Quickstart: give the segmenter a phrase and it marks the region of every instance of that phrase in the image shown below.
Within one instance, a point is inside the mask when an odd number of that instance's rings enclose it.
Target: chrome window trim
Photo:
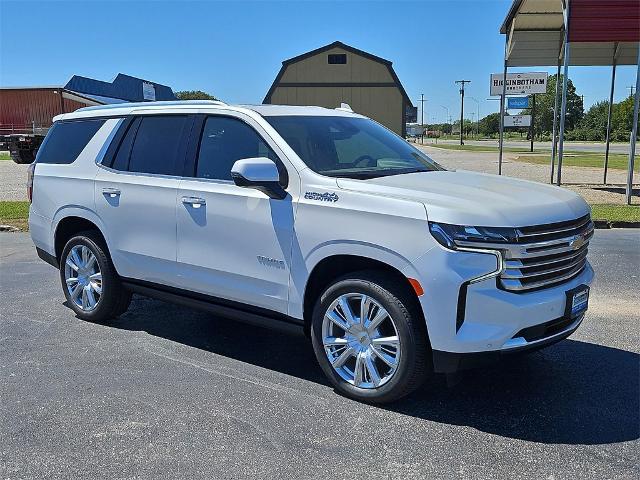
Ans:
[[[190,177],[184,177],[171,175],[157,174],[143,172],[139,172],[125,171],[114,169],[110,167],[107,167],[101,164],[97,164],[98,167],[108,172],[126,176],[135,177],[162,178],[160,179],[175,179],[179,180],[183,178],[192,178]]]

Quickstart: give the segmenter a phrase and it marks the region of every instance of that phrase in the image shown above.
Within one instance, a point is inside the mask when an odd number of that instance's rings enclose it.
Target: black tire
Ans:
[[[10,151],[10,155],[13,161],[18,164],[28,164],[32,163],[35,159],[35,152],[32,150],[19,150],[15,151]]]
[[[98,232],[89,230],[78,233],[67,242],[60,257],[60,275],[62,286],[68,305],[76,314],[81,319],[93,322],[100,323],[126,312],[131,301],[131,292],[124,288],[119,277],[116,272],[103,240]],[[66,284],[65,273],[65,266],[68,255],[72,248],[78,245],[83,245],[89,248],[96,258],[102,275],[102,292],[95,308],[90,311],[83,310],[72,300]]]
[[[311,337],[315,355],[323,371],[335,389],[342,394],[359,401],[379,404],[393,402],[409,394],[421,386],[428,374],[432,371],[430,357],[430,345],[423,317],[418,310],[419,306],[409,291],[390,275],[374,271],[361,271],[342,277],[326,288],[317,301],[312,315]],[[357,387],[343,379],[333,368],[325,352],[322,339],[322,322],[326,311],[334,300],[345,293],[361,293],[371,297],[383,306],[392,317],[402,346],[402,354],[395,374],[384,384],[376,388],[365,389]]]

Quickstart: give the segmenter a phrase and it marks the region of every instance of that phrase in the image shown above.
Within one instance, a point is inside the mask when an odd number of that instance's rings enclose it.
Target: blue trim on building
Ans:
[[[74,75],[64,87],[65,89],[107,99],[114,99],[114,103],[118,100],[130,102],[136,102],[149,101],[143,97],[143,83],[147,83],[153,85],[155,92],[155,100],[159,101],[176,100],[176,97],[171,88],[167,86],[146,80],[119,73],[112,82],[108,82],[97,80],[82,76]]]

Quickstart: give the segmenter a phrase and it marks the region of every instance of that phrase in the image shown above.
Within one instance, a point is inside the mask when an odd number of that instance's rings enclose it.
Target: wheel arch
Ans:
[[[311,317],[316,300],[323,290],[329,286],[334,280],[345,275],[361,271],[371,271],[382,272],[397,280],[399,285],[408,293],[410,299],[414,302],[415,311],[421,316],[424,323],[423,312],[416,292],[409,279],[398,267],[378,259],[350,254],[335,254],[324,258],[317,263],[310,272],[304,291],[303,304],[304,331],[307,337],[310,333]]]
[[[70,238],[81,231],[92,230],[97,232],[102,239],[108,251],[108,247],[105,235],[99,225],[99,219],[95,216],[86,214],[87,210],[75,209],[72,211],[67,211],[65,215],[60,215],[56,222],[54,222],[53,233],[54,254],[57,261],[59,261],[64,247]]]

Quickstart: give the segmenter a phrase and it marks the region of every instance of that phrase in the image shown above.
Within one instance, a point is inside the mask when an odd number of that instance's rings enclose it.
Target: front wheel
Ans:
[[[375,272],[360,272],[340,279],[326,289],[316,303],[312,319],[312,341],[317,360],[332,385],[341,393],[357,400],[374,403],[385,403],[394,401],[412,392],[421,385],[429,369],[428,354],[429,347],[425,324],[409,291],[389,276]]]
[[[68,241],[63,250],[60,261],[60,273],[62,285],[68,304],[80,318],[95,322],[101,322],[124,313],[127,309],[131,300],[131,293],[124,289],[109,257],[107,248],[99,235],[95,231],[80,232]]]

